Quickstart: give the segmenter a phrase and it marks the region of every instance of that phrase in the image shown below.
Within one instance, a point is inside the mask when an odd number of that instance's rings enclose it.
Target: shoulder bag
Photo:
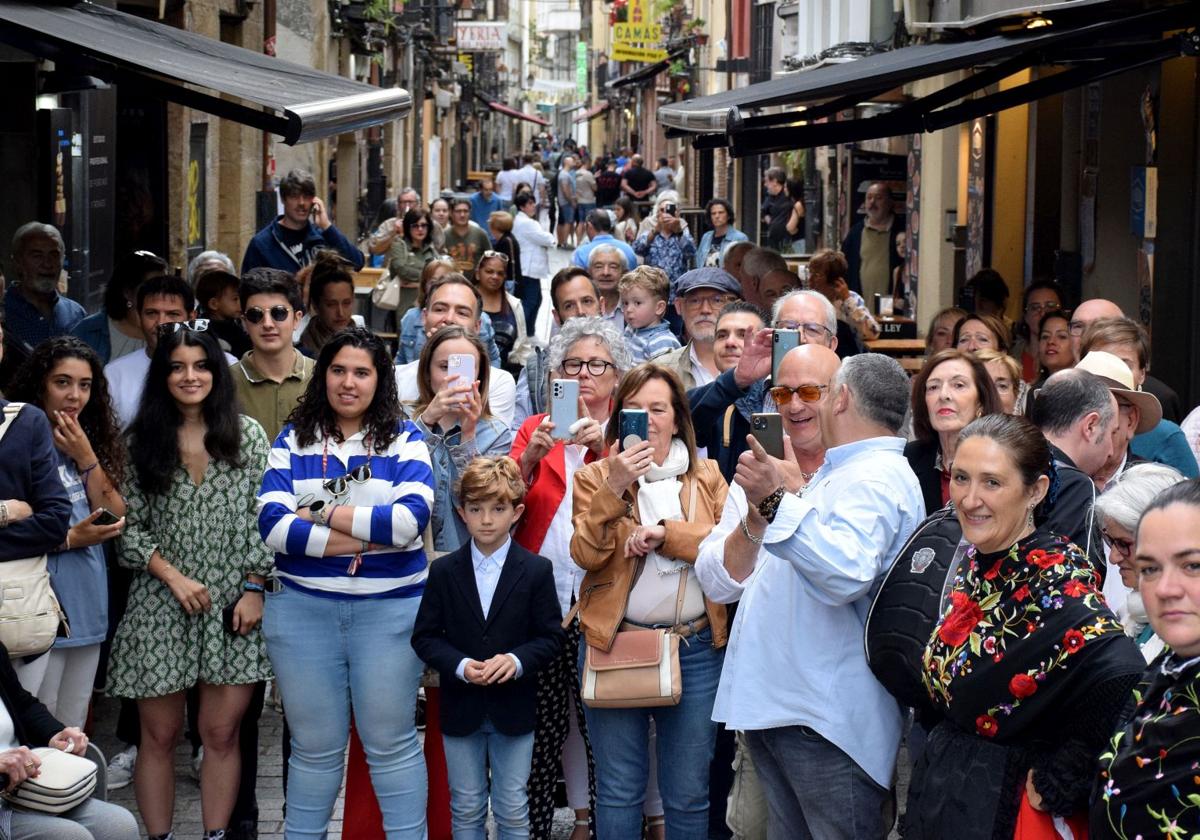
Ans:
[[[31,750],[41,760],[39,776],[27,779],[11,791],[3,793],[3,798],[13,805],[36,812],[54,815],[63,813],[80,805],[92,795],[97,783],[98,766],[89,759],[50,747],[44,747]]]
[[[46,554],[36,557],[11,560],[0,563],[0,639],[13,659],[41,654],[50,649],[65,618],[51,585]],[[4,409],[0,425],[0,443],[23,407],[24,403],[9,403]]]
[[[374,307],[388,311],[394,311],[398,309],[400,298],[400,277],[386,274],[378,280],[370,295]]]

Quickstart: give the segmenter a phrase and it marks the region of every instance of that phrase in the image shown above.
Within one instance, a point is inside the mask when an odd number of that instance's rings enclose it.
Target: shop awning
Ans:
[[[589,108],[583,113],[574,119],[574,123],[581,123],[589,121],[607,111],[610,106],[609,102],[605,100],[601,100]]]
[[[688,50],[681,50],[669,54],[664,60],[647,65],[622,76],[617,77],[607,82],[606,87],[615,89],[652,80],[661,73],[667,70],[672,62],[686,54]]]
[[[551,125],[548,121],[536,116],[530,115],[499,102],[477,93],[477,97],[483,102],[492,110],[511,118],[523,120],[545,127]]]
[[[72,66],[111,82],[125,84],[178,103],[282,136],[286,144],[302,143],[392,121],[406,115],[411,107],[411,94],[400,88],[378,88],[87,2],[27,2],[23,0],[0,0],[0,40],[14,47],[56,62],[57,67]]]
[[[941,42],[896,49],[845,63],[825,66],[706,97],[660,106],[658,120],[673,132],[699,133],[694,143],[698,148],[730,147],[735,157],[932,131],[1049,96],[1146,64],[1156,63],[1195,49],[1195,39],[1187,34],[1164,37],[1163,32],[1196,25],[1200,15],[1198,4],[1189,3],[1075,26],[1050,26],[953,43]],[[931,94],[873,116],[840,121],[816,122],[914,81],[968,68],[983,68]],[[1041,73],[1025,84],[975,98],[969,97],[1024,69],[1055,64],[1059,72]],[[782,113],[756,113],[775,106],[790,106]]]

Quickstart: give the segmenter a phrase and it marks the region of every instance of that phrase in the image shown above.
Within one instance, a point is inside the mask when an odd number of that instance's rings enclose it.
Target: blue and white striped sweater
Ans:
[[[421,431],[409,421],[401,421],[399,434],[384,453],[366,453],[362,432],[339,445],[331,439],[328,444],[328,465],[322,476],[323,441],[300,448],[292,424],[286,425],[273,443],[258,500],[260,537],[276,552],[276,568],[283,583],[310,594],[333,598],[418,597],[423,590],[428,568],[422,539],[434,501],[434,477]],[[372,476],[366,483],[350,483],[348,493],[335,501],[356,507],[351,533],[356,538],[387,547],[365,554],[356,575],[347,574],[352,555],[323,556],[331,532],[329,528],[296,517],[297,501],[309,493],[319,499],[334,501],[322,485],[327,480],[347,473],[369,460]]]

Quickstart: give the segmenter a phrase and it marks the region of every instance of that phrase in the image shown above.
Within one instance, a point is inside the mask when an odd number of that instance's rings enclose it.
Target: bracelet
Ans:
[[[263,584],[257,583],[249,580],[243,581],[243,591],[250,592],[256,592],[262,594],[265,592],[265,588]]]
[[[755,536],[751,533],[748,527],[747,517],[742,517],[740,524],[743,535],[751,542],[756,545],[762,545],[764,541],[763,539]]]
[[[4,528],[8,526],[10,521],[10,516],[7,504],[5,501],[0,501],[0,528]]]
[[[91,465],[79,471],[81,482],[86,488],[89,474],[99,466],[98,462],[93,462]]]

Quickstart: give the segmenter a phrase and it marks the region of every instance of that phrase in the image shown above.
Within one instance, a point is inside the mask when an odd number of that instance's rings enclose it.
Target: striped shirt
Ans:
[[[399,434],[384,453],[366,453],[362,431],[340,444],[329,438],[300,448],[293,425],[286,425],[272,446],[258,501],[259,534],[276,553],[277,574],[284,584],[309,594],[338,599],[377,597],[420,597],[428,574],[423,537],[434,501],[434,478],[421,432],[409,421],[400,421]],[[355,507],[351,535],[383,547],[363,555],[361,566],[354,575],[347,574],[353,555],[323,556],[331,529],[296,517],[297,501],[310,494],[317,498]],[[361,483],[350,481],[348,493],[335,500],[323,486],[327,479],[343,475],[369,461],[372,477]]]
[[[672,331],[669,323],[661,320],[652,325],[636,329],[626,325],[624,332],[625,344],[633,359],[634,364],[645,362],[680,348],[681,344]]]

